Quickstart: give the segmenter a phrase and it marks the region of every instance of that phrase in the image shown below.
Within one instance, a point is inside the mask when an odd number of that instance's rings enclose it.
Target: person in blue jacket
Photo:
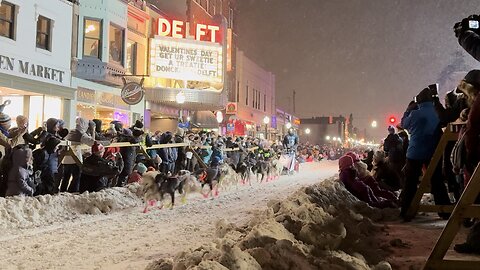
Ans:
[[[406,214],[416,193],[423,166],[427,167],[433,155],[442,134],[439,118],[434,106],[432,93],[430,89],[425,88],[416,96],[415,101],[410,103],[401,121],[401,126],[410,133],[410,140],[406,155],[405,176],[405,186],[401,195],[402,200],[401,211],[401,217],[406,221],[411,220],[412,216],[407,216]],[[431,192],[434,197],[435,204],[450,204],[449,196],[442,178],[440,163],[435,170],[432,178],[431,187]],[[448,218],[449,214],[439,213],[439,217]]]

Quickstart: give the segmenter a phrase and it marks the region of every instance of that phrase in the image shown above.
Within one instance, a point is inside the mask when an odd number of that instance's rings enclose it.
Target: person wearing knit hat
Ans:
[[[360,160],[359,156],[355,153],[350,151],[351,152],[348,152],[344,155],[350,156],[353,160],[354,163],[360,162]]]
[[[3,104],[0,105],[0,132],[4,135],[8,137],[9,135],[8,130],[10,129],[11,125],[11,120],[10,116],[4,113],[4,111],[5,107],[12,103],[11,102],[10,100],[6,100]]]
[[[101,144],[96,141],[95,141],[91,148],[92,154],[96,155],[100,157],[103,157],[105,151],[105,147]]]
[[[140,120],[136,120],[135,124],[130,128],[132,131],[133,136],[138,137],[143,135],[144,133],[143,129],[144,125],[143,124]]]
[[[80,193],[87,191],[90,192],[95,192],[108,187],[109,178],[116,176],[119,172],[119,168],[117,166],[114,161],[106,159],[102,157],[104,153],[105,149],[103,145],[95,141],[92,147],[92,155],[84,159],[81,174],[79,190]]]
[[[137,182],[141,182],[143,174],[145,174],[147,171],[148,170],[146,166],[142,163],[138,163],[135,168],[133,172],[129,175],[128,181],[127,183],[129,184]]]
[[[354,162],[351,156],[347,155],[343,156],[339,159],[339,170],[341,171],[353,168]]]

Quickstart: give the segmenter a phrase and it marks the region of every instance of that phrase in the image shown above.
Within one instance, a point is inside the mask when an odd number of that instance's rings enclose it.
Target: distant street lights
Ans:
[[[373,128],[377,128],[378,124],[377,121],[373,120],[375,121],[372,121],[371,126]]]
[[[305,134],[309,135],[311,132],[312,131],[308,128],[305,129]]]
[[[293,126],[292,125],[289,121],[288,123],[285,124],[287,125],[285,125],[287,129],[289,129]]]
[[[331,137],[330,136],[326,136],[325,140],[326,139],[328,141],[332,140],[331,139]]]

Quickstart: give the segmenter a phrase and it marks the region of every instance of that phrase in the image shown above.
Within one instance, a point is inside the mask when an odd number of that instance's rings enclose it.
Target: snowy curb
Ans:
[[[112,188],[93,193],[86,192],[79,195],[75,195],[67,193],[62,193],[54,196],[48,195],[33,197],[18,196],[12,197],[0,198],[0,228],[4,229],[21,228],[21,229],[54,224],[54,223],[77,219],[83,215],[95,215],[104,214],[124,209],[141,205],[142,201],[138,195],[140,186],[137,184],[122,188]]]
[[[372,221],[395,219],[398,214],[397,210],[390,209],[384,210],[374,209],[353,197],[336,179],[328,179],[319,184],[300,189],[287,199],[282,201],[269,201],[267,210],[254,216],[246,225],[239,227],[224,220],[218,221],[216,227],[216,237],[212,243],[193,249],[178,253],[175,258],[163,259],[153,262],[147,266],[146,270],[229,269],[365,269],[386,270],[391,268],[390,263],[382,261],[387,255],[380,248],[376,248],[371,236],[382,230],[382,226],[374,225]]]

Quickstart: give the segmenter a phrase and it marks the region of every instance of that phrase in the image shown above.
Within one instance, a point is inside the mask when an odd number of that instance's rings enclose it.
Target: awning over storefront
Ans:
[[[198,112],[194,112],[191,118],[190,123],[191,123],[193,127],[205,129],[211,129],[220,127],[213,112],[209,111],[196,111]]]
[[[40,94],[52,96],[56,96],[72,100],[75,99],[75,91],[76,89],[64,86],[47,83],[29,79],[10,75],[6,74],[0,73],[0,87],[10,88],[25,91],[32,92]]]
[[[198,111],[205,110],[219,110],[224,109],[227,101],[226,92],[219,93],[210,91],[186,89],[158,88],[146,88],[146,100],[155,103],[163,104],[172,107]],[[182,91],[185,96],[185,103],[179,105],[176,101],[176,95]]]

